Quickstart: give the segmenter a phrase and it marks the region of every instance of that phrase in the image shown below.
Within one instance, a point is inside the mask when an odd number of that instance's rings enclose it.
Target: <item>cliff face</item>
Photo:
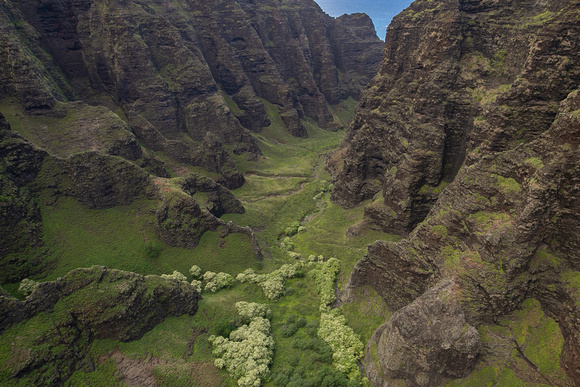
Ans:
[[[408,232],[424,219],[443,187],[453,181],[462,165],[471,165],[485,155],[514,148],[518,144],[531,141],[549,128],[557,113],[559,103],[576,88],[580,80],[578,47],[574,37],[578,35],[576,8],[577,3],[568,1],[515,3],[510,1],[440,2],[418,1],[392,21],[386,41],[385,56],[381,70],[363,93],[354,124],[349,129],[341,152],[342,158],[331,165],[336,181],[333,200],[346,207],[355,206],[382,191],[384,203],[367,208],[367,219],[384,231]]]
[[[355,121],[348,131],[341,148],[330,158],[329,167],[336,180],[332,200],[350,208],[374,197],[374,201],[365,208],[365,219],[372,227],[407,237],[398,243],[377,242],[369,246],[368,254],[358,263],[350,279],[349,288],[370,284],[397,314],[374,335],[373,343],[379,347],[374,363],[369,360],[369,376],[376,385],[388,385],[389,378],[405,379],[412,385],[434,386],[446,378],[462,377],[471,369],[456,368],[456,356],[481,357],[480,348],[474,344],[457,348],[448,345],[457,327],[493,324],[520,307],[528,297],[539,301],[544,313],[558,322],[564,341],[560,364],[571,384],[580,382],[577,288],[580,209],[578,201],[580,120],[578,114],[580,74],[578,1],[517,2],[507,1],[418,1],[394,19],[388,31],[382,70],[363,92]],[[412,331],[423,332],[424,325],[421,309],[440,330],[426,338],[430,345],[416,342]],[[453,311],[455,328],[444,328],[449,311]],[[454,290],[441,291],[452,281]],[[415,359],[408,353],[422,353]],[[441,290],[437,299],[432,293]]]
[[[313,1],[190,1],[26,0],[0,3],[0,113],[0,169],[1,207],[4,215],[0,224],[3,243],[0,247],[1,268],[6,268],[3,280],[17,280],[41,270],[42,252],[21,261],[10,254],[42,246],[42,221],[38,203],[51,206],[62,196],[74,197],[89,208],[105,208],[132,203],[139,195],[158,200],[157,229],[163,239],[173,245],[194,248],[205,231],[222,226],[215,217],[228,212],[243,212],[243,208],[228,191],[244,185],[244,178],[233,162],[232,153],[255,159],[261,152],[251,134],[271,125],[265,106],[278,111],[289,132],[296,136],[308,136],[301,120],[309,116],[328,129],[338,128],[327,106],[357,94],[378,68],[383,47],[366,15],[355,15],[334,19],[324,14]],[[172,173],[185,177],[189,166],[202,167],[214,181],[190,180],[189,192],[200,190],[209,193],[205,209],[187,193],[164,180]]]
[[[257,131],[270,124],[262,99],[277,106],[289,131],[296,136],[307,136],[299,118],[311,115],[322,127],[337,127],[326,103],[335,103],[350,96],[356,96],[378,68],[381,56],[382,44],[372,31],[372,24],[367,16],[359,15],[334,19],[324,14],[314,2],[309,0],[283,2],[267,0],[255,2],[224,0],[210,3],[202,1],[174,1],[120,2],[75,0],[35,2],[31,0],[3,5],[4,46],[15,51],[3,58],[5,95],[17,96],[27,109],[52,108],[57,100],[80,99],[105,105],[115,111],[121,108],[136,136],[151,149],[160,149],[185,162],[195,163],[196,148],[189,142],[201,142],[208,131],[215,134],[225,145],[236,145],[236,152],[260,153],[247,129]],[[174,140],[184,144],[183,148],[175,149]],[[25,62],[26,66],[15,66],[14,60]],[[354,49],[352,39],[360,44]]]
[[[2,240],[0,247],[0,283],[11,283],[47,271],[53,262],[47,261],[47,248],[43,241],[43,222],[40,206],[52,206],[61,198],[67,197],[74,198],[88,208],[103,209],[130,204],[139,198],[145,198],[154,202],[157,207],[157,230],[161,239],[173,246],[195,248],[206,231],[225,227],[225,223],[216,217],[228,212],[239,213],[244,211],[243,207],[225,186],[213,180],[193,175],[183,178],[170,179],[153,176],[138,165],[118,156],[91,151],[75,153],[66,157],[58,157],[36,147],[13,131],[0,113],[0,209],[2,216],[0,223],[0,233]],[[199,204],[192,196],[198,191],[207,193],[207,203]],[[256,243],[253,234],[244,229],[232,229],[227,232],[240,232],[248,235],[252,243]],[[257,243],[255,249],[257,257],[262,258]],[[212,144],[206,144],[206,151],[211,152]],[[212,156],[219,159],[219,153]]]
[[[4,343],[12,343],[2,347],[2,353],[15,359],[4,364],[3,372],[13,380],[19,379],[21,383],[40,385],[61,385],[78,369],[94,370],[95,362],[89,351],[94,339],[109,339],[128,341],[138,339],[168,316],[195,315],[201,295],[187,282],[153,276],[147,276],[95,266],[89,269],[77,269],[58,281],[40,283],[24,302],[10,297],[0,296],[0,318]]]

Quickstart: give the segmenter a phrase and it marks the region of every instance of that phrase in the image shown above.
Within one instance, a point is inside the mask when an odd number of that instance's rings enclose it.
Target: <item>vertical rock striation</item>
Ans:
[[[576,0],[545,2],[483,1],[417,1],[393,20],[387,34],[382,70],[362,93],[356,117],[339,150],[332,155],[328,165],[336,183],[331,199],[349,209],[373,198],[365,210],[365,220],[375,228],[407,237],[397,243],[375,242],[353,271],[347,289],[370,284],[397,313],[373,338],[380,358],[379,365],[369,363],[369,375],[376,385],[389,385],[388,378],[404,378],[412,385],[434,385],[446,378],[462,377],[475,364],[470,361],[459,373],[436,348],[444,348],[454,334],[443,327],[428,339],[429,350],[401,330],[401,321],[413,321],[420,335],[429,333],[433,326],[420,327],[423,317],[412,318],[417,310],[435,311],[428,321],[442,320],[447,311],[434,305],[453,301],[468,325],[491,324],[520,307],[525,299],[532,297],[540,301],[543,311],[558,323],[564,339],[560,363],[571,384],[580,383],[578,326],[580,294],[577,287],[580,211],[578,200],[580,122],[578,88],[580,84],[580,3]],[[448,295],[435,291],[450,280],[456,288]],[[407,351],[422,354],[416,359],[398,364]],[[471,360],[478,354],[476,350],[468,352]]]

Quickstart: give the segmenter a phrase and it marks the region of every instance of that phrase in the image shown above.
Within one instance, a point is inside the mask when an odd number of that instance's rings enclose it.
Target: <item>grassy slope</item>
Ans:
[[[275,270],[282,264],[295,261],[278,245],[285,229],[297,220],[307,229],[291,238],[294,251],[306,257],[312,254],[340,258],[339,288],[343,287],[353,267],[366,251],[366,245],[378,239],[396,240],[398,238],[367,229],[355,238],[347,238],[345,234],[348,228],[362,220],[363,206],[348,211],[330,203],[328,189],[329,176],[324,169],[324,154],[338,146],[343,134],[323,131],[310,122],[306,122],[310,137],[306,139],[293,138],[284,131],[275,107],[267,105],[273,124],[256,136],[265,156],[256,161],[248,161],[242,156],[235,156],[240,170],[246,174],[247,184],[234,192],[247,208],[245,215],[224,215],[224,220],[254,227],[265,256],[264,262],[256,262],[245,235],[233,234],[223,239],[211,231],[205,234],[198,248],[191,250],[170,247],[159,240],[155,231],[155,203],[142,199],[130,205],[106,210],[90,210],[71,199],[60,199],[55,206],[41,207],[45,224],[45,240],[59,263],[45,279],[56,279],[74,268],[98,264],[145,274],[171,273],[174,269],[186,274],[191,264],[197,264],[204,270],[223,271],[234,275],[249,267],[265,273]],[[273,381],[282,374],[307,379],[331,365],[324,342],[316,341],[312,333],[320,317],[318,298],[313,280],[307,276],[290,280],[286,283],[287,295],[275,303],[269,302],[256,285],[236,283],[233,287],[214,294],[206,292],[195,317],[169,318],[139,340],[128,343],[106,340],[95,342],[90,352],[97,361],[97,372],[86,373],[79,370],[70,381],[71,385],[111,386],[116,384],[119,371],[111,355],[118,351],[125,357],[139,360],[150,365],[153,375],[161,385],[234,386],[235,382],[226,373],[215,368],[208,337],[236,318],[234,303],[241,300],[268,303],[273,311],[272,325],[276,346],[270,386],[278,385]],[[365,343],[390,314],[381,299],[369,287],[356,291],[356,302],[339,307],[350,325]],[[517,326],[527,333],[521,339],[535,351],[531,355],[547,361],[545,367],[551,370],[555,366],[548,361],[561,346],[561,339],[548,318],[542,315],[531,324]],[[450,385],[517,385],[523,383],[514,372],[522,364],[501,359],[486,359],[471,376]],[[353,100],[332,109],[344,121],[352,117]],[[284,337],[286,327],[298,318],[304,318],[308,324],[290,337]],[[532,340],[535,331],[548,335],[553,345],[544,349]],[[528,322],[527,315],[537,313],[536,304],[531,304],[514,319]],[[296,349],[298,343],[313,339],[311,349]],[[153,259],[146,252],[152,246],[162,253]]]
[[[154,203],[145,200],[107,210],[88,210],[73,200],[60,199],[56,206],[42,208],[46,225],[45,239],[59,259],[56,268],[46,279],[58,278],[74,267],[96,264],[148,274],[171,273],[174,269],[185,273],[192,264],[200,265],[203,270],[224,271],[234,275],[249,267],[268,272],[294,260],[279,246],[279,238],[293,221],[301,221],[307,230],[293,237],[295,251],[306,257],[311,254],[338,257],[343,264],[339,282],[344,282],[356,262],[364,253],[366,244],[386,236],[370,230],[355,239],[347,239],[344,235],[348,227],[362,219],[362,207],[346,211],[330,203],[328,191],[316,196],[328,186],[328,176],[323,167],[324,154],[338,146],[343,134],[323,131],[309,121],[305,122],[310,136],[307,140],[295,138],[285,133],[275,106],[267,105],[274,124],[256,136],[265,156],[254,162],[237,157],[236,162],[247,175],[247,184],[234,192],[247,208],[246,214],[223,216],[224,220],[254,227],[266,259],[261,263],[255,261],[244,236],[234,234],[222,239],[210,232],[205,234],[198,248],[194,251],[169,247],[159,240],[154,229]],[[117,349],[126,356],[147,361],[153,357],[164,359],[169,364],[153,366],[155,377],[162,382],[171,383],[235,385],[225,371],[216,371],[207,337],[236,317],[234,303],[241,300],[269,303],[273,311],[272,325],[276,348],[272,371],[274,377],[281,373],[300,374],[307,379],[331,364],[331,359],[320,354],[326,350],[324,342],[318,341],[313,349],[295,349],[296,341],[311,339],[312,329],[301,328],[291,337],[283,337],[284,326],[298,317],[305,318],[311,328],[319,321],[318,298],[313,280],[305,277],[291,280],[286,284],[288,294],[276,303],[269,302],[255,284],[239,284],[215,294],[205,293],[196,317],[169,318],[138,341],[123,343],[112,341],[98,341],[92,348],[93,357],[103,360],[94,373],[77,372],[72,380],[75,384],[106,385],[114,379],[115,361],[106,358]],[[378,296],[368,289],[361,296],[361,303],[341,307],[355,330],[367,340],[389,313]],[[333,109],[339,120],[346,122],[352,115],[354,104],[352,100]],[[146,246],[152,243],[162,251],[158,258],[147,257]]]

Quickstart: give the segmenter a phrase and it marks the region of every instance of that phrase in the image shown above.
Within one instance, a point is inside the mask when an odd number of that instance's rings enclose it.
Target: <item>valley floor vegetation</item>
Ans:
[[[153,226],[153,213],[147,200],[107,210],[90,210],[71,199],[60,199],[55,205],[42,208],[46,231],[46,240],[57,259],[54,269],[44,278],[22,281],[20,293],[17,286],[8,290],[21,298],[32,291],[37,281],[54,280],[79,266],[99,265],[146,274],[157,274],[169,280],[188,281],[203,294],[196,316],[170,317],[138,340],[125,343],[114,340],[96,340],[89,350],[95,362],[95,371],[78,370],[69,381],[70,385],[118,385],[130,380],[128,363],[147,368],[146,374],[159,385],[234,386],[356,386],[364,383],[358,367],[363,353],[363,344],[389,313],[380,298],[368,288],[357,304],[338,305],[335,295],[368,245],[376,239],[397,238],[368,229],[354,237],[346,238],[347,228],[363,220],[362,207],[348,211],[330,203],[330,177],[324,169],[324,155],[339,145],[344,132],[330,132],[319,129],[311,120],[305,122],[309,132],[308,140],[287,135],[275,107],[268,105],[273,124],[256,136],[264,155],[256,161],[249,161],[238,155],[236,161],[246,176],[246,184],[233,192],[246,208],[245,214],[228,214],[221,217],[225,221],[253,228],[264,255],[263,261],[257,261],[246,236],[234,233],[224,237],[215,232],[207,232],[195,250],[171,247],[159,239]],[[354,101],[350,100],[333,108],[335,115],[346,123],[353,115]],[[203,205],[203,192],[193,196]]]

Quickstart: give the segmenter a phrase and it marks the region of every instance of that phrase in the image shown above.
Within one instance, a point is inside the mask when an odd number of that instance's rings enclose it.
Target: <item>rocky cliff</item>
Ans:
[[[168,316],[195,315],[201,295],[187,282],[153,276],[145,276],[96,266],[89,269],[77,269],[58,281],[41,283],[36,286],[31,295],[23,301],[0,295],[0,325],[3,335],[2,354],[13,359],[5,362],[0,379],[7,383],[17,380],[21,383],[37,385],[62,385],[77,369],[94,370],[95,362],[90,353],[91,344],[97,339],[111,339],[125,341],[138,339]]]
[[[377,242],[369,246],[368,254],[357,264],[348,286],[371,285],[397,314],[373,337],[376,352],[368,358],[369,375],[376,385],[389,385],[391,379],[405,379],[411,385],[431,386],[468,374],[475,363],[465,361],[458,369],[456,359],[488,358],[493,349],[481,350],[476,339],[457,335],[457,328],[473,334],[473,328],[498,323],[532,297],[539,301],[544,313],[558,323],[563,340],[560,365],[568,380],[556,382],[546,372],[526,380],[530,383],[580,384],[578,324],[578,260],[580,209],[578,201],[580,120],[578,116],[580,73],[578,1],[523,2],[485,1],[418,1],[394,19],[387,33],[384,62],[380,72],[363,92],[355,120],[338,151],[330,158],[329,167],[335,178],[334,201],[349,208],[373,198],[365,209],[365,220],[371,227],[407,237],[397,243]],[[514,338],[511,350],[524,352]],[[420,332],[426,339],[419,343],[412,332]],[[414,359],[409,353],[422,353]]]
[[[12,130],[0,113],[0,209],[2,216],[0,223],[0,234],[2,238],[0,253],[1,283],[16,282],[24,278],[48,271],[53,262],[47,259],[47,253],[43,238],[43,222],[40,207],[52,206],[61,198],[74,198],[90,209],[104,209],[130,204],[140,198],[149,199],[156,207],[157,232],[160,238],[170,245],[195,249],[205,231],[227,228],[231,232],[240,232],[249,236],[253,244],[257,258],[261,258],[261,253],[252,233],[244,228],[226,227],[226,223],[215,217],[228,213],[242,213],[244,209],[240,202],[221,184],[209,178],[192,175],[186,178],[163,178],[152,175],[134,163],[118,156],[91,151],[75,153],[66,157],[53,156],[30,143]],[[207,193],[207,202],[199,204],[192,196],[198,191]]]
[[[226,0],[210,3],[202,1],[136,1],[122,2],[96,1],[32,1],[6,2],[2,4],[3,53],[2,97],[13,96],[29,111],[45,110],[44,115],[61,102],[81,99],[92,105],[102,105],[121,115],[141,142],[151,149],[163,151],[182,162],[198,165],[203,162],[199,144],[210,131],[224,144],[234,146],[234,152],[255,155],[260,153],[248,130],[257,132],[270,124],[263,101],[276,105],[290,133],[299,136],[308,135],[299,119],[311,116],[323,127],[333,129],[338,127],[326,106],[351,96],[357,97],[363,85],[374,75],[380,62],[382,46],[367,15],[353,15],[334,19],[328,16],[311,0],[287,1],[262,0],[257,2]]]

